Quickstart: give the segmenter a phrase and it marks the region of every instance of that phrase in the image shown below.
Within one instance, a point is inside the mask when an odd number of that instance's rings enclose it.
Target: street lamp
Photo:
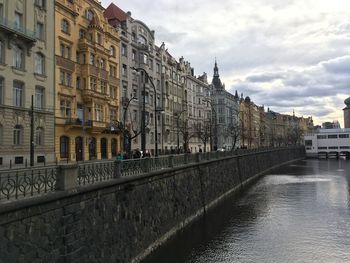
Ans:
[[[181,112],[173,114],[177,116],[177,150],[178,154],[180,153],[179,144],[179,120],[182,113],[186,111],[186,109],[182,110]],[[184,150],[187,151],[187,149]]]
[[[154,92],[154,112],[155,122],[154,120],[155,128],[155,156],[158,156],[158,145],[157,120],[157,113],[158,111],[162,111],[162,109],[157,109],[157,94],[155,86],[152,80],[149,76],[146,70],[142,68],[138,68],[132,67],[130,68],[138,72],[142,71],[145,75],[147,79],[150,82]],[[146,86],[144,81],[143,92],[143,109],[142,113],[141,134],[141,148],[144,154],[146,146],[145,125],[145,92]]]
[[[208,102],[214,114],[214,150],[217,150],[217,143],[218,145],[217,139],[218,141],[217,136],[217,114],[214,106],[213,105],[211,100],[205,100],[207,99],[203,100],[203,102]],[[213,151],[212,142],[212,138],[211,141],[211,151]]]

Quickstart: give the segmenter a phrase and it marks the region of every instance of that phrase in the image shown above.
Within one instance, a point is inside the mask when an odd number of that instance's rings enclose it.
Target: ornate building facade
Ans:
[[[110,159],[118,154],[120,143],[120,135],[114,128],[113,123],[119,120],[119,101],[120,79],[119,72],[120,46],[119,31],[110,25],[104,15],[105,10],[97,0],[78,0],[74,1],[62,0],[55,0],[56,40],[56,113],[56,128],[55,145],[56,157],[58,161],[79,161],[99,159]]]
[[[236,148],[240,146],[240,132],[241,134],[239,119],[239,111],[240,113],[239,104],[239,98],[236,92],[236,95],[234,95],[225,90],[225,86],[221,82],[219,74],[219,69],[215,60],[214,73],[210,91],[210,98],[211,98],[208,102],[212,108],[212,112],[214,127],[213,150],[221,149],[226,150],[231,150],[232,148]]]
[[[0,0],[0,7],[0,166],[29,164],[31,159],[34,164],[54,161],[54,142],[53,138],[54,130],[54,28],[54,5],[52,1]]]

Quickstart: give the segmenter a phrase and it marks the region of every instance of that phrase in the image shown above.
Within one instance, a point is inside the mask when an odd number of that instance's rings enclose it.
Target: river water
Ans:
[[[191,225],[170,241],[162,248],[143,262],[164,262],[169,263],[198,262],[276,262],[280,263],[289,262],[325,262],[329,263],[338,262],[350,262],[350,160],[320,160],[311,159],[300,161],[280,168],[261,178],[255,184],[245,191],[234,196],[218,207],[208,212],[206,216]]]

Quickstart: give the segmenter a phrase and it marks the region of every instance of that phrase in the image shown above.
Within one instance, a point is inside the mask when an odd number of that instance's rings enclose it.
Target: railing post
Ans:
[[[143,168],[143,171],[147,173],[150,172],[151,166],[151,160],[152,162],[151,158],[144,158],[139,160],[144,164],[142,164]]]
[[[184,156],[184,163],[187,164],[188,164],[188,156],[189,158],[188,153],[185,153]]]
[[[73,189],[77,187],[78,169],[78,165],[76,164],[69,164],[67,165],[62,165],[58,166],[58,170],[56,182],[56,190],[60,190],[61,191]]]
[[[168,158],[168,167],[172,168],[173,166],[174,168],[174,156],[173,155],[169,155]]]
[[[202,157],[200,152],[196,152],[198,153],[195,153],[195,161],[197,162],[201,162]]]
[[[122,173],[121,175],[122,161],[120,160],[116,160],[115,163],[114,178],[118,178],[121,177]]]

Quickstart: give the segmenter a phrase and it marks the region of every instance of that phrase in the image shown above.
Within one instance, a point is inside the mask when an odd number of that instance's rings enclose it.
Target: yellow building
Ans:
[[[113,124],[118,120],[119,104],[119,74],[120,42],[119,35],[116,29],[109,25],[103,14],[104,10],[99,1],[93,0],[78,0],[74,1],[64,0],[56,0],[55,7],[56,41],[55,45],[56,71],[55,149],[56,159],[60,161],[78,161],[98,159],[110,159],[120,151],[120,137]]]

